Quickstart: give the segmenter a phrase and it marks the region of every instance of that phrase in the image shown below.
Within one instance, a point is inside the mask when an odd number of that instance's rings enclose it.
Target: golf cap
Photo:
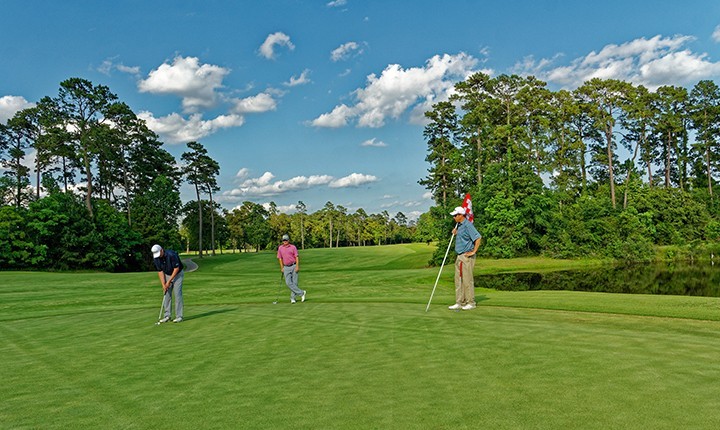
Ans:
[[[285,233],[282,237],[282,238],[283,241],[288,240],[289,242],[289,236],[286,234]]]
[[[160,245],[156,244],[152,246],[151,251],[153,255],[153,258],[159,258],[162,250],[162,248]]]
[[[457,207],[449,214],[453,216],[458,215],[466,215],[466,210],[462,207]]]

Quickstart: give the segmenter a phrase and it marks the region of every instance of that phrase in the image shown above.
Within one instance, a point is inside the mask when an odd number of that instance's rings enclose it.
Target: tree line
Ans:
[[[268,209],[248,201],[233,211],[222,210],[213,197],[220,191],[217,181],[220,167],[200,142],[189,142],[179,162],[163,148],[158,136],[124,103],[107,87],[79,78],[71,78],[60,83],[57,97],[44,97],[32,107],[19,111],[4,124],[0,123],[0,165],[3,171],[0,179],[0,268],[140,270],[149,268],[151,244],[159,243],[169,248],[197,250],[200,255],[220,249],[264,249],[276,246],[282,233],[290,233],[306,247],[382,244],[410,240],[413,227],[401,213],[391,220],[389,214],[369,215],[360,209],[350,216],[345,208],[328,202],[321,211],[309,215],[304,204],[299,201],[296,215],[279,214],[274,203]],[[182,204],[179,189],[184,180],[194,186],[196,200]]]
[[[447,245],[448,209],[457,205],[466,192],[472,193],[477,226],[486,238],[481,253],[492,258],[542,254],[557,257],[593,256],[643,260],[653,257],[657,245],[685,245],[718,238],[720,231],[720,211],[715,190],[720,167],[720,89],[713,81],[703,80],[690,89],[678,86],[662,86],[654,90],[613,79],[591,79],[574,90],[549,91],[545,82],[531,76],[503,75],[493,77],[479,72],[456,84],[450,101],[437,103],[426,115],[429,122],[423,131],[427,146],[428,175],[418,182],[432,191],[436,205],[428,213],[428,222]],[[434,261],[443,258],[436,253]]]
[[[414,221],[409,221],[403,213],[399,211],[393,218],[386,210],[379,214],[369,214],[361,208],[350,214],[345,207],[328,202],[319,210],[309,214],[306,205],[300,200],[295,207],[295,212],[291,214],[279,212],[275,203],[271,202],[267,208],[263,205],[247,201],[243,202],[239,207],[229,211],[216,204],[213,210],[211,204],[207,199],[203,204],[203,213],[214,213],[216,224],[215,242],[209,239],[211,232],[210,226],[206,224],[204,234],[199,233],[200,224],[198,223],[199,211],[194,203],[187,203],[184,211],[186,215],[182,223],[181,233],[185,242],[185,250],[208,249],[214,252],[258,251],[277,248],[282,234],[288,234],[299,249],[326,247],[327,248],[392,244],[426,240],[418,230]],[[206,238],[201,247],[197,241]]]

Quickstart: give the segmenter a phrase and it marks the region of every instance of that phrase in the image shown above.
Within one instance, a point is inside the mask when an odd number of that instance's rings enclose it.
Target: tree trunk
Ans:
[[[638,142],[635,147],[634,153],[632,159],[631,168],[628,172],[625,184],[624,196],[623,209],[627,209],[628,195],[629,185],[635,162],[637,156],[640,143]]]
[[[606,130],[607,152],[608,160],[609,180],[610,184],[611,198],[613,209],[617,208],[616,207],[616,197],[615,193],[614,172],[613,162],[612,139],[612,127],[608,126]]]
[[[212,192],[209,188],[208,191],[210,199],[210,203],[211,213],[210,211],[211,219],[211,250],[212,256],[215,256],[215,239],[214,232],[215,234],[214,217],[214,205],[213,201]]]
[[[196,193],[198,201],[198,212],[199,226],[198,235],[199,239],[198,248],[198,254],[201,259],[203,256],[203,245],[202,241],[203,237],[202,232],[203,221],[202,220],[202,207],[198,185],[196,183],[195,187],[196,189]]]

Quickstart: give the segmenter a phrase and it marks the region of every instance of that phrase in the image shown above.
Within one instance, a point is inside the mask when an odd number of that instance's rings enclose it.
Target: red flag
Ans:
[[[468,221],[473,222],[474,222],[474,215],[472,209],[472,203],[470,194],[466,194],[466,195],[462,204],[462,207],[466,210],[466,214],[465,216]]]

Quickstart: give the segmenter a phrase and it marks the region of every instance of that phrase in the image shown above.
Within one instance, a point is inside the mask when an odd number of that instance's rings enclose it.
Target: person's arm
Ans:
[[[295,268],[295,272],[299,272],[299,255],[296,254],[295,259],[296,260],[295,263],[296,264]]]
[[[170,285],[174,282],[175,278],[178,274],[180,271],[180,267],[178,266],[179,267],[175,267],[172,273],[167,280],[165,287],[165,290],[169,289]]]
[[[474,255],[476,254],[481,242],[481,237],[477,239],[476,239],[474,243],[474,249],[470,252],[466,253],[465,255],[469,257]]]
[[[284,266],[282,258],[278,258],[279,263],[281,272],[285,271],[284,270]]]
[[[165,275],[163,271],[158,271],[158,275],[161,285],[163,289],[163,292],[166,292],[167,290],[166,286]]]

